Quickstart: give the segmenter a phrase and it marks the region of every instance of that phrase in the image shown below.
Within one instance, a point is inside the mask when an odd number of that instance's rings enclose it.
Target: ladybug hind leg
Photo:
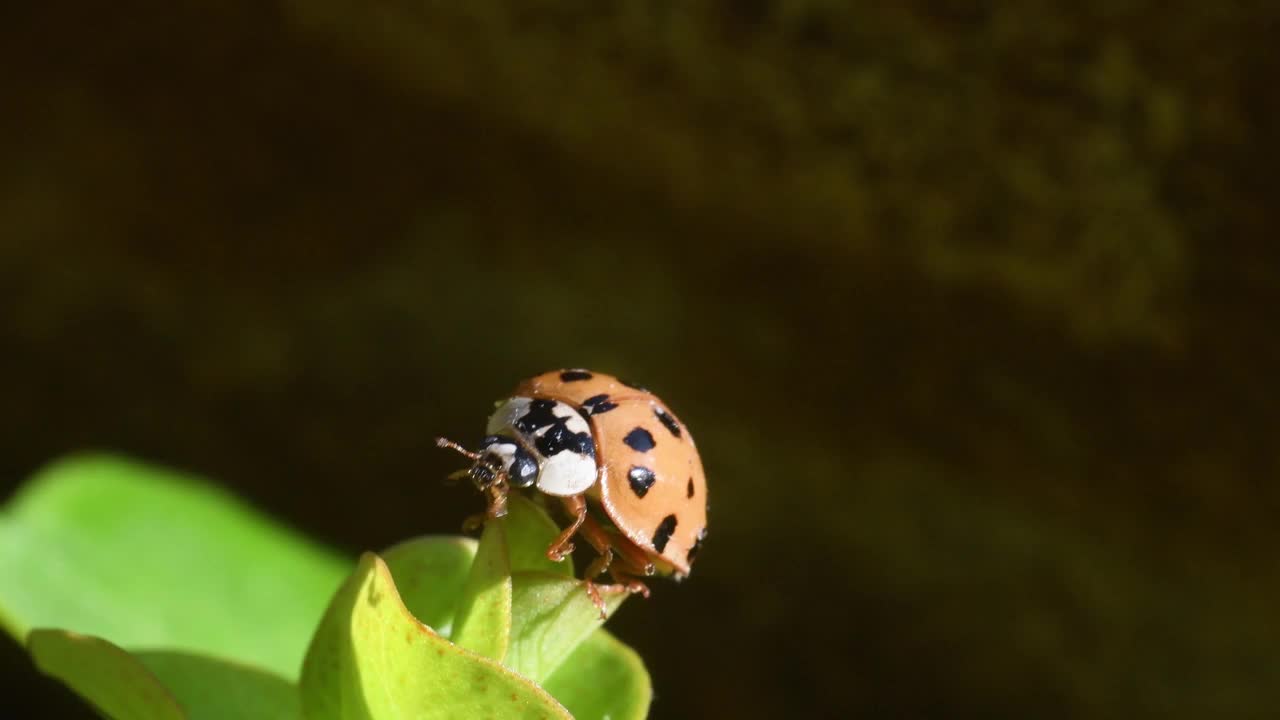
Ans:
[[[655,565],[645,552],[627,539],[614,536],[611,536],[613,540],[613,547],[619,556],[619,563],[615,563],[612,573],[616,576],[619,569],[628,574],[642,576],[651,576],[655,574]]]
[[[583,578],[586,592],[598,610],[602,620],[607,618],[607,610],[601,593],[640,593],[647,599],[650,593],[648,587],[636,576],[651,574],[654,568],[637,548],[642,564],[636,562],[634,554],[623,544],[618,542],[592,518],[587,515],[582,522],[581,533],[600,555],[588,566]],[[607,570],[615,583],[604,585],[596,583],[595,579]]]

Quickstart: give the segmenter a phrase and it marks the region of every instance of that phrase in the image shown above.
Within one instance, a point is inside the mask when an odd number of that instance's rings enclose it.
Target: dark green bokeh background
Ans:
[[[611,625],[646,658],[657,686],[653,717],[1149,716],[1218,717],[1275,710],[1280,664],[1276,419],[1280,250],[1273,173],[1280,164],[1275,5],[1153,2],[863,4],[840,2],[378,2],[295,0],[268,4],[193,2],[12,6],[0,11],[0,348],[6,413],[0,414],[0,494],[56,454],[86,446],[119,450],[212,475],[287,522],[353,553],[423,533],[452,532],[480,498],[438,482],[458,461],[430,444],[435,434],[475,440],[491,403],[524,376],[557,366],[588,366],[644,382],[671,403],[697,434],[712,489],[710,541],[688,584],[657,583],[652,601],[631,603]],[[5,642],[3,683],[50,713],[74,703]]]

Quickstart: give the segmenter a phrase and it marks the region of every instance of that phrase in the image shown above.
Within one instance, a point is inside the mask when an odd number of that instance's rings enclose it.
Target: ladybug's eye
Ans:
[[[511,464],[508,470],[509,481],[512,486],[521,488],[532,486],[536,480],[538,473],[538,465],[534,457],[519,447],[513,455]]]

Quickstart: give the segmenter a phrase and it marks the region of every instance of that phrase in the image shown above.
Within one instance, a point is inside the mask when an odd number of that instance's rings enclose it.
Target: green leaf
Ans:
[[[395,580],[402,599],[406,606],[417,619],[445,637],[450,636],[457,604],[468,578],[477,550],[477,542],[471,538],[452,536],[428,536],[402,542],[386,550],[382,556]]]
[[[491,660],[456,646],[416,620],[402,603],[386,564],[376,556],[367,553],[331,602],[304,662],[301,683],[303,709],[308,720],[379,720],[455,718],[570,718],[565,711],[547,692]]]
[[[561,701],[576,720],[642,720],[647,716],[652,696],[650,678],[639,656],[604,630],[598,630],[587,638],[543,684],[544,689]]]
[[[552,563],[545,552],[559,530],[538,504],[513,495],[508,516],[488,524],[480,543],[461,537],[422,537],[388,548],[385,561],[367,554],[344,585],[340,573],[351,564],[279,528],[224,493],[185,475],[111,457],[94,456],[65,460],[40,473],[0,515],[0,612],[7,627],[20,637],[31,628],[57,624],[80,632],[32,630],[28,645],[39,669],[61,679],[109,716],[119,718],[270,719],[329,718],[569,717],[564,708],[535,682],[544,679],[559,700],[587,717],[642,718],[649,703],[649,679],[635,655],[598,629],[601,622],[570,562]],[[299,662],[308,625],[323,617],[303,664]],[[611,611],[626,597],[607,595]],[[302,665],[301,689],[290,682]],[[338,587],[326,613],[322,602]]]
[[[508,514],[500,520],[505,526],[510,563],[512,572],[527,571],[544,571],[572,577],[575,572],[571,559],[558,562],[549,559],[545,551],[560,533],[560,529],[541,507],[523,495],[514,494],[508,497]]]
[[[504,521],[486,523],[475,559],[458,604],[455,630],[450,639],[457,645],[497,661],[502,661],[508,649],[512,617],[512,584]]]
[[[121,720],[221,720],[228,717],[246,720],[288,720],[302,717],[296,686],[281,677],[255,668],[176,651],[139,651],[131,653],[103,639],[59,630],[36,629],[29,634],[28,646],[39,670],[60,679],[107,716]]]
[[[57,627],[108,639],[122,647],[160,647],[246,662],[290,679],[296,677],[309,640],[326,602],[351,567],[350,562],[279,526],[226,493],[185,474],[110,456],[90,455],[60,460],[38,474],[0,514],[0,621],[20,642],[33,627]]]
[[[504,663],[513,670],[540,683],[558,668],[575,648],[603,624],[599,611],[586,592],[583,582],[558,575],[540,572],[522,572],[513,576],[512,633],[510,645]],[[612,614],[626,598],[626,594],[608,593],[603,595],[607,613]]]
[[[150,650],[132,653],[178,700],[191,720],[223,720],[231,717],[240,720],[287,720],[301,717],[301,705],[297,686],[278,675],[249,666],[183,652]]]
[[[480,561],[487,552],[492,562],[478,562],[471,576],[466,576],[465,559],[476,552],[474,542],[466,541],[462,548],[449,542],[451,538],[426,538],[402,543],[388,552],[396,555],[396,565],[387,563],[396,584],[403,588],[406,582],[430,595],[427,585],[451,587],[447,593],[452,599],[461,596],[474,607],[487,607],[492,616],[467,627],[488,629],[476,632],[476,643],[496,643],[494,637],[510,627],[510,639],[503,665],[538,683],[549,676],[560,677],[557,667],[580,660],[572,670],[573,683],[563,682],[556,699],[590,709],[606,706],[615,716],[624,709],[642,718],[648,703],[649,681],[642,664],[625,647],[613,640],[596,641],[602,622],[581,581],[571,576],[572,563],[554,563],[546,558],[546,548],[560,530],[537,504],[519,496],[511,496],[508,516],[490,522],[479,550]],[[477,578],[493,579],[501,569],[500,543],[504,539],[512,567],[523,566],[510,576],[511,591],[509,608],[504,591],[492,591],[489,603],[462,590],[467,583],[482,584]],[[438,582],[425,582],[419,577],[401,577],[401,568],[442,567],[448,570]],[[622,692],[611,706],[591,695],[602,687]],[[625,600],[625,594],[604,595],[610,614]],[[577,649],[584,642],[597,646],[591,655],[579,655]],[[505,606],[511,617],[501,618]]]
[[[487,522],[470,573],[460,593],[451,596],[459,598],[454,626],[450,638],[454,643],[501,662],[508,651],[512,610],[512,571],[534,570],[562,577],[573,577],[572,561],[556,562],[547,558],[546,549],[559,533],[559,528],[537,504],[522,495],[514,494],[508,497],[508,514]],[[431,624],[428,620],[419,615],[419,619]]]
[[[536,681],[540,681],[554,671],[575,648],[603,623],[582,582],[574,577],[572,561],[554,562],[547,557],[546,550],[561,530],[540,506],[523,496],[513,495],[508,498],[508,514],[498,521],[505,526],[513,582],[511,635],[504,662],[510,668]],[[625,600],[625,595],[605,595],[607,613],[611,614]]]
[[[27,643],[36,665],[42,672],[59,678],[108,717],[120,720],[182,720],[185,716],[177,700],[139,660],[117,646],[99,638],[64,631],[37,629],[30,633]]]

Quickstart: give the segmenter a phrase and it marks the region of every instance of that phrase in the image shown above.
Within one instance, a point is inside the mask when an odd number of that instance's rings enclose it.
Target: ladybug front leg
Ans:
[[[468,533],[478,530],[483,527],[488,520],[500,518],[507,514],[507,502],[508,488],[505,477],[499,477],[484,490],[487,496],[487,507],[484,512],[471,515],[464,520],[463,531]]]
[[[565,559],[574,549],[571,539],[577,532],[587,518],[587,503],[583,494],[562,498],[563,504],[567,512],[574,518],[572,522],[549,546],[546,552],[547,557],[554,562],[559,562]]]

